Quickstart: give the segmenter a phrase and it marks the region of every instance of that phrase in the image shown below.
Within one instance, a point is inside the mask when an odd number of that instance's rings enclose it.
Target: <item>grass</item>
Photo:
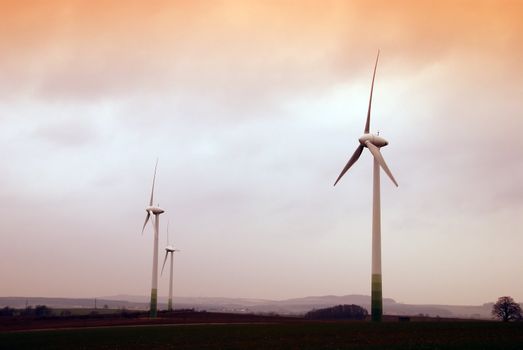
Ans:
[[[312,349],[317,350],[326,349],[523,349],[523,323],[477,322],[431,322],[387,323],[375,324],[367,322],[350,322],[328,323],[305,322],[301,323],[267,324],[184,325],[117,327],[4,333],[0,334],[0,349],[143,349]]]

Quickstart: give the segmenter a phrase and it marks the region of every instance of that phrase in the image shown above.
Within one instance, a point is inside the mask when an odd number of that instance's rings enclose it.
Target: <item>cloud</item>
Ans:
[[[216,107],[221,105],[233,108],[247,104],[251,110],[270,103],[279,103],[284,96],[321,89],[333,84],[354,80],[364,73],[366,78],[376,50],[379,46],[389,61],[387,70],[410,74],[447,58],[449,54],[471,50],[479,55],[507,53],[507,58],[515,68],[522,50],[512,50],[512,43],[521,38],[521,25],[517,16],[518,2],[508,2],[501,6],[491,2],[458,3],[448,2],[434,4],[406,1],[393,7],[381,2],[333,1],[321,5],[317,2],[208,2],[204,4],[197,2],[132,2],[124,9],[116,2],[54,1],[42,8],[38,6],[4,9],[9,15],[6,33],[10,33],[3,73],[23,91],[45,98],[105,99],[126,95],[178,95],[182,101],[200,99]]]
[[[478,67],[498,62],[497,74],[512,86],[519,86],[513,77],[521,72],[522,50],[514,50],[513,43],[522,40],[523,30],[517,14],[521,3],[508,1],[502,4],[490,2],[443,2],[429,5],[423,2],[403,1],[392,7],[382,1],[277,2],[255,1],[195,2],[173,1],[131,2],[124,8],[116,1],[53,1],[28,7],[4,2],[3,13],[8,14],[2,39],[5,54],[0,60],[0,76],[5,83],[0,83],[0,98],[9,101],[27,98],[60,104],[67,100],[86,105],[118,102],[119,106],[111,118],[119,119],[125,127],[151,128],[161,121],[183,121],[187,125],[232,123],[287,118],[286,105],[294,99],[314,99],[342,83],[367,88],[376,49],[381,47],[382,57],[378,75],[379,83],[392,79],[414,80],[439,66],[442,74],[456,74],[451,79],[461,80],[460,72],[445,70],[456,61]],[[154,123],[142,123],[145,117]],[[466,79],[482,79],[480,75]]]
[[[84,146],[96,141],[99,136],[97,131],[94,125],[90,124],[88,120],[84,118],[77,118],[63,121],[47,122],[38,126],[34,132],[33,136],[51,143],[58,147],[77,147]]]

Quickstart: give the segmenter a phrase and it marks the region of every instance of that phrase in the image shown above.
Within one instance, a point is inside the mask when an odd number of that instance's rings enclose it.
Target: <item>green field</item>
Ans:
[[[523,349],[523,323],[473,322],[418,322],[373,324],[368,322],[351,322],[325,323],[306,322],[300,323],[266,324],[181,325],[91,328],[63,330],[19,332],[9,332],[0,334],[0,349],[165,349]]]

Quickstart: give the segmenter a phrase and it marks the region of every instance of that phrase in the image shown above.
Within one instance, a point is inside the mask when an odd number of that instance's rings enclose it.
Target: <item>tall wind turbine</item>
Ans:
[[[174,252],[178,252],[179,250],[174,248],[174,246],[170,245],[169,242],[169,223],[168,221],[167,230],[167,245],[165,249],[165,251],[166,251],[161,273],[162,274],[169,254],[171,254],[170,265],[170,272],[169,289],[168,310],[168,311],[172,311],[173,309],[172,305],[173,289],[173,262]]]
[[[398,185],[387,165],[380,151],[380,148],[388,145],[388,141],[381,137],[370,133],[370,121],[372,97],[374,82],[379,56],[379,49],[378,51],[371,86],[370,97],[366,122],[364,131],[364,135],[359,138],[360,144],[341,172],[334,185],[335,186],[341,178],[358,159],[362,153],[364,148],[368,148],[374,158],[373,175],[373,201],[372,224],[372,267],[371,290],[371,315],[373,321],[381,321],[383,311],[382,304],[382,285],[381,262],[381,236],[380,191],[380,165],[385,172],[396,186]]]
[[[151,192],[149,204],[145,209],[147,213],[144,224],[142,230],[142,235],[151,215],[154,215],[153,225],[154,229],[153,261],[152,274],[152,283],[150,305],[150,317],[157,317],[157,294],[158,278],[157,274],[158,268],[158,247],[159,225],[159,215],[165,212],[158,206],[153,206],[154,191],[156,172],[158,163],[158,159],[157,159],[154,172]]]

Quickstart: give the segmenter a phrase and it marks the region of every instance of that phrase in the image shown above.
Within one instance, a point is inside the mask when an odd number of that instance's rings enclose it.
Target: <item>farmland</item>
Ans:
[[[68,349],[72,348],[107,349],[139,349],[143,348],[154,349],[521,349],[523,345],[523,323],[479,322],[453,322],[449,321],[427,322],[385,322],[377,324],[368,322],[326,322],[295,320],[282,320],[282,322],[234,323],[211,324],[207,323],[195,324],[158,324],[103,327],[30,331],[13,331],[0,333],[0,349]]]

